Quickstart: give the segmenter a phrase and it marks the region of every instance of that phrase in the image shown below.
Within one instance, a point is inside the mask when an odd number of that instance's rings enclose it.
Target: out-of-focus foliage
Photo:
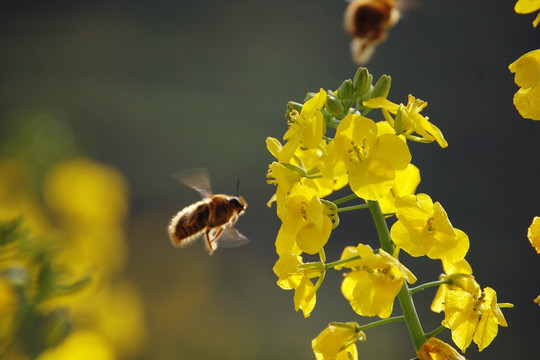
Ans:
[[[123,224],[127,217],[128,203],[127,182],[117,170],[85,157],[75,156],[69,134],[62,123],[50,117],[41,116],[23,124],[4,146],[0,160],[0,356],[7,359],[117,359],[134,357],[142,350],[145,334],[145,324],[141,301],[135,287],[122,276],[127,250]]]

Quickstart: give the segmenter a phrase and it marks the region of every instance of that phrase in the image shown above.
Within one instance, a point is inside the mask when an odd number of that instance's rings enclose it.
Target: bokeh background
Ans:
[[[349,38],[341,26],[346,2],[337,0],[214,1],[23,1],[0,5],[0,129],[2,142],[31,133],[31,142],[50,149],[68,147],[122,171],[130,187],[130,217],[126,224],[129,251],[125,275],[135,283],[144,304],[147,332],[142,351],[133,359],[312,359],[311,340],[331,321],[370,321],[356,316],[339,292],[339,274],[330,274],[318,294],[317,306],[309,319],[293,311],[293,294],[277,288],[271,268],[277,259],[273,244],[279,225],[275,212],[264,205],[275,189],[265,183],[266,168],[272,158],[265,149],[266,136],[281,137],[286,128],[284,113],[287,100],[302,101],[306,92],[337,88],[345,78],[351,78],[357,70],[349,55]],[[472,240],[468,258],[481,285],[495,288],[500,302],[512,302],[516,308],[504,312],[510,327],[501,329],[496,340],[480,354],[473,344],[465,354],[474,359],[537,359],[540,310],[532,301],[540,292],[539,272],[540,260],[526,239],[526,231],[534,215],[540,215],[540,123],[520,118],[511,101],[516,88],[507,66],[521,55],[539,46],[540,30],[531,26],[534,16],[515,15],[512,1],[422,0],[392,30],[388,41],[379,47],[367,67],[376,79],[383,74],[392,75],[391,101],[405,102],[409,92],[430,103],[424,112],[444,133],[450,147],[412,146],[413,162],[421,169],[422,181],[418,189],[444,205],[454,226],[465,231]],[[204,166],[211,172],[214,192],[235,193],[237,178],[250,207],[236,227],[252,241],[245,247],[219,250],[210,258],[200,243],[180,251],[171,247],[165,229],[172,214],[199,198],[198,194],[178,184],[170,175],[181,169]],[[358,346],[362,358],[409,359],[415,356],[403,323],[367,331],[368,341]],[[344,245],[362,241],[377,246],[369,214],[346,213],[326,255],[336,259]],[[442,317],[426,310],[435,291],[427,291],[416,298],[425,331],[437,327]],[[435,279],[441,271],[438,263],[405,259],[421,283]]]

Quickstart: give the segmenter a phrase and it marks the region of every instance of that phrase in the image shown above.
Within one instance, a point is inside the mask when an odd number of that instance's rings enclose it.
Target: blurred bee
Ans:
[[[247,204],[243,197],[220,194],[214,195],[211,190],[208,173],[205,168],[200,168],[182,171],[173,176],[185,185],[200,193],[204,199],[186,207],[175,215],[169,223],[168,231],[171,242],[175,247],[185,247],[200,237],[204,238],[207,251],[211,255],[218,246],[239,246],[249,242],[247,238],[235,229],[234,225],[247,208]]]
[[[344,20],[344,26],[346,30],[352,36],[351,49],[352,58],[354,62],[360,65],[368,62],[374,52],[376,45],[386,40],[388,30],[395,26],[399,20],[401,15],[400,11],[403,0],[352,0],[345,11]]]

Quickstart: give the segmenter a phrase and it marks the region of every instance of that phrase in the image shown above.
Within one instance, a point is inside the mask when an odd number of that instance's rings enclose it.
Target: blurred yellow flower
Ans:
[[[426,194],[408,195],[396,198],[395,202],[397,221],[391,228],[391,236],[396,246],[401,248],[411,255],[416,257],[426,255],[432,259],[440,259],[447,263],[455,263],[464,258],[469,248],[469,240],[467,235],[462,231],[452,226],[445,211],[439,202],[433,203],[430,197]]]
[[[15,290],[12,285],[8,282],[6,278],[0,276],[0,339],[4,339],[12,329],[13,323],[15,318],[19,300]]]
[[[540,218],[539,216],[535,216],[529,228],[528,229],[527,236],[532,246],[535,248],[536,252],[540,254]]]
[[[37,360],[113,360],[117,359],[114,349],[102,336],[95,332],[82,330],[73,332],[61,345],[47,350],[40,355]]]
[[[523,55],[511,64],[509,66],[509,70],[513,73],[515,73],[515,82],[520,88],[516,93],[512,101],[522,117],[534,120],[540,120],[540,48],[529,52]]]
[[[44,338],[34,339],[37,345],[44,348],[55,346],[41,353],[38,360],[59,359],[113,359],[137,356],[144,344],[145,322],[142,305],[136,289],[118,274],[123,270],[127,253],[127,246],[124,236],[124,222],[128,212],[127,184],[122,175],[113,168],[85,158],[76,158],[58,163],[46,172],[43,187],[43,198],[46,206],[40,203],[38,195],[41,189],[32,190],[31,171],[22,160],[0,161],[0,169],[3,175],[0,179],[0,220],[4,221],[21,218],[21,228],[30,232],[22,241],[4,247],[0,259],[0,270],[18,271],[27,278],[19,286],[31,287],[20,294],[28,299],[17,299],[16,307],[20,307],[23,300],[34,316],[16,320],[24,322],[24,329],[32,328],[40,318],[48,319],[62,328],[53,337],[50,333],[38,335]],[[9,293],[4,286],[4,278],[0,276],[0,336],[9,322]],[[16,344],[7,344],[9,354],[29,351]],[[71,284],[84,283],[84,278],[91,278],[90,286],[69,288]],[[63,341],[62,329],[72,329]],[[48,314],[60,314],[52,319]],[[36,294],[36,286],[41,292]]]
[[[540,10],[540,0],[518,0],[515,5],[514,9],[516,13],[521,14],[527,14]],[[533,26],[536,27],[540,21],[540,12],[533,21]]]
[[[357,348],[355,343],[360,340],[361,341],[365,340],[365,334],[361,331],[358,330],[358,324],[353,322],[347,323],[332,323],[319,334],[316,338],[312,340],[312,347],[317,360],[348,360],[352,359],[357,360],[358,356]]]
[[[418,352],[418,360],[465,360],[467,359],[449,345],[442,341],[432,336],[428,341],[428,342],[422,345]]]
[[[57,164],[49,172],[44,187],[44,197],[46,204],[60,215],[63,221],[77,225],[82,224],[86,226],[101,226],[110,224],[117,226],[126,218],[128,209],[127,196],[127,185],[125,179],[116,169],[85,158],[77,158]]]

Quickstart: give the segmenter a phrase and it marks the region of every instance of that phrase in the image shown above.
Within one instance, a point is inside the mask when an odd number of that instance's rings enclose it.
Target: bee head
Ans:
[[[235,208],[238,212],[239,213],[243,213],[247,207],[247,204],[243,197],[238,196],[236,197],[229,197],[228,200],[230,205]]]

